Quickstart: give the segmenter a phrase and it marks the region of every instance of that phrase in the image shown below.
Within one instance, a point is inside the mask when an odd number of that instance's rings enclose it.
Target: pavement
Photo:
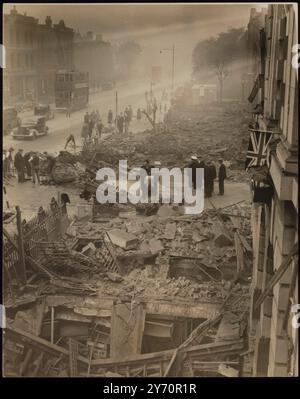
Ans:
[[[78,213],[78,205],[88,205],[87,202],[79,197],[80,189],[75,187],[70,183],[66,185],[43,185],[35,184],[30,181],[23,183],[18,183],[16,178],[11,178],[6,186],[6,195],[3,202],[5,211],[9,210],[6,205],[6,200],[13,212],[16,205],[20,206],[22,217],[28,220],[37,214],[38,209],[41,205],[46,208],[49,204],[52,197],[57,198],[59,192],[63,192],[68,193],[71,202],[68,206],[68,213],[71,218]],[[215,184],[215,191],[213,195],[210,199],[205,199],[205,209],[219,208],[223,208],[237,203],[243,201],[248,204],[251,200],[251,196],[249,186],[247,183],[228,182],[225,182],[225,194],[222,196],[217,195],[217,181]]]

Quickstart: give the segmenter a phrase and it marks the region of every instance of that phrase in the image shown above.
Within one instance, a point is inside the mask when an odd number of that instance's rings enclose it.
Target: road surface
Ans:
[[[68,135],[72,133],[75,137],[76,142],[79,151],[81,144],[81,131],[84,114],[98,109],[105,126],[107,123],[107,114],[109,109],[112,109],[114,116],[116,108],[116,90],[111,90],[98,93],[90,94],[90,100],[88,108],[73,113],[69,119],[64,113],[56,113],[55,118],[47,122],[49,129],[48,135],[40,137],[34,140],[15,140],[9,135],[4,136],[3,142],[5,150],[12,146],[16,152],[21,147],[25,152],[30,151],[34,151],[54,153],[63,149]],[[143,83],[134,81],[127,84],[123,84],[117,87],[118,95],[118,113],[123,112],[126,106],[131,105],[134,112],[134,119],[130,127],[130,131],[136,133],[151,127],[149,121],[144,117],[140,122],[135,119],[137,107],[145,108],[146,102],[145,97],[145,93],[150,88]],[[169,89],[169,83],[167,82],[154,86],[153,93],[159,102],[161,99],[161,94],[163,89]],[[21,119],[32,115],[32,112],[20,113]],[[162,120],[164,114],[157,111],[157,121]],[[169,107],[169,104],[163,102],[163,109],[165,104]]]

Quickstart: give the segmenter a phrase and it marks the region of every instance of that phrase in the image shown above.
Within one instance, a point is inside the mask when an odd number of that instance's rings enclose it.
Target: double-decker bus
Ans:
[[[66,110],[75,111],[87,107],[89,99],[89,92],[88,73],[79,72],[75,71],[57,71],[55,79],[55,101],[56,109],[62,111]]]

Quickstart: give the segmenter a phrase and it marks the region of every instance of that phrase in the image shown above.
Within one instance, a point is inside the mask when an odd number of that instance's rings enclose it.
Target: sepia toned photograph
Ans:
[[[115,377],[209,377],[298,377],[300,308],[298,296],[298,71],[299,65],[298,4],[290,2],[257,3],[15,3],[2,3],[2,139],[3,151],[2,174],[3,187],[2,202],[2,304],[0,309],[2,334],[2,376],[8,378],[45,377],[49,378],[100,377],[113,382]],[[168,383],[162,392],[157,387],[149,394],[196,394],[196,385],[180,386]],[[103,393],[137,394],[137,387],[111,386]]]

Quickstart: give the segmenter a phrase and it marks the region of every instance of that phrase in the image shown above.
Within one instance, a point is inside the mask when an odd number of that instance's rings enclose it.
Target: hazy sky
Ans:
[[[72,4],[25,4],[21,4],[15,3],[18,11],[39,18],[40,22],[44,22],[46,16],[50,14],[54,22],[64,18],[67,25],[84,32],[89,30],[110,35],[111,33],[141,30],[148,28],[162,28],[170,25],[179,24],[187,25],[193,22],[210,22],[214,24],[229,25],[235,25],[238,20],[241,25],[245,25],[249,18],[249,11],[252,4],[151,4],[86,4],[80,4],[76,3]],[[13,6],[13,4],[4,4],[4,12],[7,13]]]
[[[192,67],[192,52],[197,42],[215,35],[232,27],[246,27],[249,20],[250,10],[253,6],[258,9],[264,4],[183,4],[153,4],[121,4],[80,4],[76,3],[72,4],[37,4],[15,3],[18,12],[39,18],[40,23],[44,23],[46,16],[50,15],[54,23],[58,23],[60,19],[64,19],[66,25],[83,33],[90,31],[103,34],[103,39],[116,43],[129,39],[135,39],[142,47],[142,56],[139,61],[144,69],[150,69],[150,65],[164,65],[168,73],[171,66],[170,52],[159,52],[163,48],[170,48],[174,44],[176,48],[175,60],[176,64],[175,69],[177,74],[189,74]],[[9,13],[14,4],[4,4],[4,13]]]

